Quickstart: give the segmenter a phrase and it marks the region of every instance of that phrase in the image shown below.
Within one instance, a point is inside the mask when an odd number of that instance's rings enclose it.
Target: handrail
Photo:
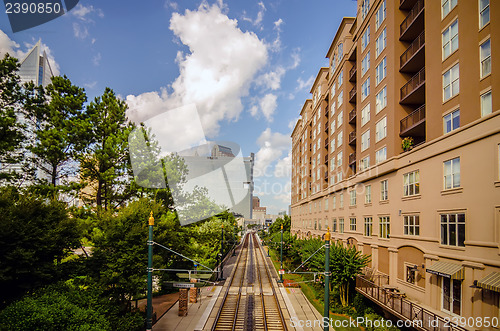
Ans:
[[[420,0],[415,3],[415,4],[401,24],[400,27],[400,36],[402,35],[413,22],[420,12],[424,7],[424,0]]]
[[[353,88],[350,90],[349,95],[349,100],[351,100],[356,94],[356,83]]]
[[[411,44],[400,57],[400,69],[405,63],[423,46],[425,42],[425,31],[423,31]]]
[[[407,116],[400,121],[400,133],[404,132],[406,130],[422,120],[425,119],[425,104],[415,110]]]
[[[400,100],[402,100],[417,88],[423,83],[425,82],[425,67],[423,67],[420,71],[411,78],[400,90]]]
[[[356,162],[356,152],[354,152],[350,154],[349,157],[349,164],[352,164]]]
[[[349,133],[349,144],[353,142],[356,138],[356,130],[355,130]]]
[[[356,116],[356,110],[355,108],[353,109],[349,112],[349,122],[351,122]]]
[[[351,78],[356,74],[357,68],[356,64],[354,64],[352,68],[349,71],[349,79],[353,79]]]

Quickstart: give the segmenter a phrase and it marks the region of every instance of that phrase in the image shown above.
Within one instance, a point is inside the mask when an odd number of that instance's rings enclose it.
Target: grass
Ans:
[[[288,279],[297,282],[301,289],[304,294],[308,300],[320,314],[323,314],[324,305],[322,300],[316,299],[324,293],[320,294],[315,288],[308,283],[304,283],[305,280],[303,275],[298,274],[284,274],[283,277],[284,280]],[[280,269],[279,253],[273,250],[270,250],[270,257],[273,264],[276,270]],[[335,321],[341,321],[351,319],[347,316],[337,314],[330,312],[330,316],[335,326]],[[362,328],[350,327],[334,326],[335,331],[340,331],[363,330]],[[266,252],[268,247],[265,247]]]

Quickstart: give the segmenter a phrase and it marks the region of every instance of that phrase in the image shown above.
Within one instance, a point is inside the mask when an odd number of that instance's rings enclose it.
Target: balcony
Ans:
[[[422,106],[415,110],[407,116],[400,121],[400,136],[403,137],[409,136],[416,137],[425,137],[425,124],[426,118],[425,109],[425,105]]]
[[[328,133],[328,122],[326,122],[325,125],[324,131],[327,133]]]
[[[425,101],[425,66],[407,82],[400,90],[400,104],[423,104]]]
[[[356,108],[352,109],[349,113],[349,123],[353,125],[356,125]]]
[[[356,103],[356,93],[357,95],[356,87],[356,83],[349,93],[349,102],[352,103]]]
[[[355,130],[353,131],[349,134],[348,141],[349,145],[355,145],[356,143],[356,132]]]
[[[410,41],[414,39],[423,31],[424,27],[424,0],[418,0],[409,12],[407,16],[403,21],[400,26],[400,41]]]
[[[356,153],[354,152],[350,154],[349,157],[349,166],[354,165],[356,165]]]
[[[418,330],[442,330],[465,331],[466,329],[456,326],[435,313],[430,311],[416,303],[415,303],[404,297],[404,295],[392,292],[389,288],[377,285],[373,282],[361,276],[356,276],[356,291],[375,303],[398,318],[403,320],[416,321],[421,321],[421,323],[411,325]]]
[[[328,155],[325,155],[324,160],[325,163],[329,162],[328,161]]]
[[[328,149],[328,144],[329,140],[330,139],[326,138],[324,144],[325,148]]]
[[[425,64],[425,31],[423,31],[412,43],[400,57],[400,72],[415,72],[421,69]]]
[[[356,63],[354,63],[353,67],[350,69],[349,74],[349,80],[350,82],[354,82],[356,81],[356,77],[357,69]]]
[[[415,4],[417,0],[400,0],[399,10],[405,10],[407,11],[411,9]]]

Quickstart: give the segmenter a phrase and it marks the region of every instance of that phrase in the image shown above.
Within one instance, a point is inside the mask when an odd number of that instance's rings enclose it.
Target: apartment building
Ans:
[[[497,96],[500,90],[500,2],[487,0],[359,0],[356,16],[343,19],[327,52],[329,67],[320,68],[311,90],[311,99],[306,100],[292,134],[292,189],[291,202],[292,232],[301,237],[322,237],[329,226],[333,240],[340,240],[371,256],[370,269],[387,280],[386,289],[397,290],[406,295],[405,301],[437,318],[486,317],[500,319],[500,100]],[[378,297],[365,295],[398,318],[411,318],[399,312]],[[476,325],[462,326],[466,329],[482,329]]]

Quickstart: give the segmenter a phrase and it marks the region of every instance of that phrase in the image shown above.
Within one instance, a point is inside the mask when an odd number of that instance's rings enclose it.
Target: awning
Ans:
[[[493,272],[488,275],[482,279],[477,282],[477,286],[482,288],[485,289],[497,292],[500,292],[500,273],[498,272]]]
[[[432,274],[436,274],[436,275],[448,278],[455,279],[464,280],[464,270],[462,266],[457,264],[448,262],[441,261],[434,264],[430,267],[425,270]]]

